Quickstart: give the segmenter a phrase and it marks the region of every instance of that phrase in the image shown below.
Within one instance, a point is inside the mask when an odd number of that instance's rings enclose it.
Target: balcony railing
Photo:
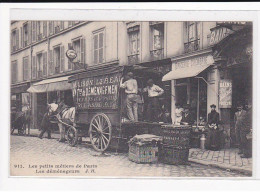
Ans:
[[[199,39],[185,43],[184,44],[184,52],[186,53],[195,51],[200,49],[200,39]]]
[[[131,54],[133,55],[129,55],[128,58],[128,64],[130,65],[134,65],[139,63],[140,62],[139,55],[139,54]]]
[[[152,61],[156,60],[160,60],[164,58],[164,49],[162,48],[160,49],[150,51],[151,60],[154,60]]]
[[[41,70],[39,71],[38,72],[38,78],[42,78],[43,76],[43,74]]]

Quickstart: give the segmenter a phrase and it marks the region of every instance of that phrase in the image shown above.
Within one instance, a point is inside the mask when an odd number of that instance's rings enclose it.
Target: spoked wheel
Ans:
[[[108,147],[111,140],[112,128],[111,123],[108,117],[103,113],[99,113],[94,116],[91,121],[90,126],[89,133],[90,131],[90,137],[91,143],[93,147],[96,151],[102,152],[106,150]]]
[[[78,140],[78,132],[76,128],[72,126],[70,126],[67,131],[67,140],[70,146],[75,146],[77,144]]]

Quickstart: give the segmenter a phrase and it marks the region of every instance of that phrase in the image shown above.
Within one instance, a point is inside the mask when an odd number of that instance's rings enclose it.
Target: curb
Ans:
[[[213,164],[209,162],[201,160],[200,160],[189,158],[188,161],[194,163],[203,165],[208,166],[214,167],[216,168],[223,169],[229,171],[237,172],[248,176],[252,176],[252,171],[250,170],[243,169],[235,167],[232,167],[224,166],[220,164]]]

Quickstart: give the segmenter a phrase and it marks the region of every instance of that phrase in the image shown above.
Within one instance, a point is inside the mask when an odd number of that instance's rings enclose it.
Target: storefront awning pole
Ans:
[[[197,120],[196,125],[198,129],[199,117],[199,103],[200,93],[199,95],[200,89],[200,79],[198,79],[198,88],[197,101]]]

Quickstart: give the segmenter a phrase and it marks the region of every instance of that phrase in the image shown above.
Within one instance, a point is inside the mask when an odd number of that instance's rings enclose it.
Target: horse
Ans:
[[[31,110],[29,106],[26,106],[21,109],[23,110],[15,113],[12,113],[11,122],[11,134],[13,134],[15,129],[17,129],[19,135],[23,135],[26,134],[26,130],[28,126],[28,135],[30,134],[30,130],[31,114]]]
[[[62,142],[66,141],[65,140],[65,127],[66,127],[62,122],[67,124],[75,126],[75,107],[68,107],[62,102],[58,104],[54,103],[48,104],[48,108],[50,115],[54,115],[58,121],[58,125],[60,133],[60,137],[59,141]]]

